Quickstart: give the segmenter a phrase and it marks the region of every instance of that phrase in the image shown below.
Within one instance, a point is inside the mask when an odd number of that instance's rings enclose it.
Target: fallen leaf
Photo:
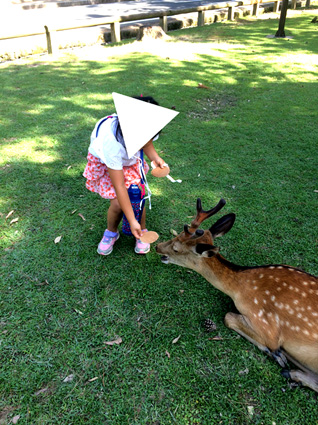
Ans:
[[[88,382],[93,382],[99,378],[100,377],[96,377],[89,379]]]
[[[12,219],[10,222],[10,226],[11,225],[15,223],[20,219],[18,218],[14,218],[16,219]]]
[[[75,308],[74,307],[74,311],[81,315],[83,315],[83,312]]]
[[[166,349],[165,353],[168,357],[169,358],[170,358],[170,354]]]
[[[40,286],[49,285],[49,283],[46,279],[44,282],[37,283],[36,286]]]
[[[224,339],[220,336],[216,336],[208,339],[210,340],[214,340],[219,341],[217,340],[222,340]]]
[[[201,83],[199,83],[198,86],[198,88],[209,89],[211,89],[209,87]]]
[[[115,339],[117,340],[109,341],[105,341],[103,342],[107,345],[113,346],[114,345],[118,345],[122,343],[122,338],[118,337],[120,338]]]
[[[41,394],[46,392],[47,390],[48,392],[48,387],[46,387],[40,390],[33,394],[36,396],[40,395]]]
[[[241,375],[248,374],[249,373],[249,369],[247,368],[238,372],[240,376]]]
[[[179,235],[178,234],[174,229],[170,229],[170,233],[175,236]]]
[[[7,219],[13,214],[15,210],[12,210],[7,214],[6,219]]]
[[[17,424],[18,420],[20,419],[20,415],[17,415],[12,418],[12,422],[13,424]]]
[[[248,413],[250,418],[252,418],[254,414],[254,406],[247,406]]]
[[[172,341],[173,344],[177,343],[179,340],[181,336],[180,334],[179,336]]]
[[[182,294],[184,293],[184,290],[182,290],[178,291]]]
[[[76,209],[72,211],[71,214],[72,215],[78,210]]]
[[[63,236],[59,236],[55,238],[54,243],[56,244],[60,242],[62,237]]]
[[[62,381],[65,383],[72,382],[74,378],[74,374],[72,374],[68,376]]]
[[[80,216],[85,222],[86,220],[82,214],[80,213],[77,215]]]
[[[318,193],[318,190],[314,190],[315,193]]]
[[[68,171],[72,166],[70,164],[67,168]]]

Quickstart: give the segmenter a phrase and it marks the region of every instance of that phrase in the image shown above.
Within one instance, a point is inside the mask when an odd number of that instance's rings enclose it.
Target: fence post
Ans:
[[[257,17],[259,12],[259,0],[257,0],[253,5],[253,10],[252,15]]]
[[[228,19],[229,21],[233,21],[234,19],[234,8],[233,6],[229,6],[228,9]]]
[[[204,26],[205,24],[205,12],[203,11],[199,11],[198,14],[198,21],[197,25],[200,26]]]
[[[275,3],[274,1],[273,11],[274,13],[278,13],[280,4],[280,1],[276,1]]]
[[[115,22],[111,23],[111,42],[120,42],[121,40],[120,27],[120,23],[118,22]]]
[[[57,48],[56,46],[55,39],[56,31],[52,30],[49,30],[48,26],[44,25],[46,35],[47,45],[48,54],[53,54]]]
[[[166,34],[168,30],[167,17],[167,16],[161,16],[159,19],[159,24],[162,29]]]

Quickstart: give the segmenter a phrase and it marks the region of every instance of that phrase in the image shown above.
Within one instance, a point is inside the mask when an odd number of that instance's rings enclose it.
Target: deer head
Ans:
[[[190,225],[185,224],[183,232],[173,239],[167,242],[158,244],[156,248],[158,254],[162,254],[161,261],[166,264],[171,263],[184,267],[197,269],[199,257],[210,258],[219,252],[219,248],[214,245],[214,239],[223,235],[231,229],[235,220],[235,214],[231,213],[222,217],[207,230],[199,229],[200,224],[207,219],[221,210],[226,203],[222,198],[215,207],[207,211],[203,210],[200,198],[197,198],[197,215]]]

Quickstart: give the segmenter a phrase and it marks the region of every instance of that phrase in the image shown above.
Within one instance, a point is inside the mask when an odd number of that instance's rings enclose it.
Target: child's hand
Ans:
[[[133,220],[128,224],[130,224],[130,228],[132,233],[136,239],[140,239],[142,235],[141,227],[138,221],[137,220]]]
[[[154,165],[157,167],[164,168],[165,164],[165,161],[160,157],[157,158],[157,159],[153,161]]]

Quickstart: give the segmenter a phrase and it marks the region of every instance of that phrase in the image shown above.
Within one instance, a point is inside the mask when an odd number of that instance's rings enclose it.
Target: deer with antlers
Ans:
[[[266,353],[283,367],[282,375],[318,392],[318,278],[294,267],[283,265],[269,265],[254,267],[242,267],[232,263],[219,254],[219,248],[214,245],[215,238],[222,236],[232,228],[235,220],[235,214],[231,213],[224,216],[214,223],[209,230],[198,229],[201,223],[222,209],[225,204],[225,200],[221,199],[217,206],[207,211],[202,210],[201,200],[197,199],[197,215],[190,226],[185,225],[183,232],[170,241],[158,244],[156,248],[157,253],[162,255],[161,261],[166,264],[171,263],[191,269],[199,273],[205,278],[216,288],[231,297],[237,309],[240,314],[227,313],[225,317],[225,325],[235,331]],[[295,370],[287,370],[287,359],[298,368]]]

